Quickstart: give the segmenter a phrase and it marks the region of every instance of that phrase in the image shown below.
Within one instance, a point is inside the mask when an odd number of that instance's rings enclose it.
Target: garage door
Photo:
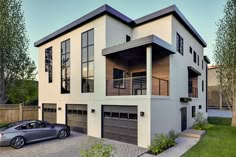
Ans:
[[[119,141],[133,144],[137,144],[137,107],[121,106],[103,106],[103,132],[103,138],[106,138]]]
[[[42,119],[45,121],[47,121],[51,123],[56,123],[57,121],[56,117],[57,115],[56,111],[57,112],[56,106],[58,105],[54,104],[43,104],[43,108]]]
[[[67,125],[69,125],[71,128],[71,130],[82,133],[87,133],[87,105],[75,104],[67,104],[67,115],[66,113]]]

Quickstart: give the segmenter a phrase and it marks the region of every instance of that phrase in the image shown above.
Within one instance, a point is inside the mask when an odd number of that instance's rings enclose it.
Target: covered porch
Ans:
[[[169,96],[169,78],[170,72],[169,67],[170,63],[169,60],[169,56],[175,52],[172,46],[167,43],[159,38],[153,35],[128,42],[123,44],[104,49],[103,51],[103,55],[106,56],[106,96],[114,96],[137,95],[150,95]]]

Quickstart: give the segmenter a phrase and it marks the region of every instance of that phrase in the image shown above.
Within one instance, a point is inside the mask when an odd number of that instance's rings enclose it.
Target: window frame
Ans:
[[[84,93],[93,93],[94,91],[94,45],[95,47],[94,40],[94,28],[93,28],[81,33],[81,92]],[[92,47],[93,47],[93,59],[91,60],[89,60],[89,48]],[[93,33],[93,42],[92,44],[90,43],[89,45],[89,32],[92,31]],[[90,71],[89,64],[92,63],[93,65],[93,74],[91,75],[89,75],[89,69]],[[83,65],[85,65],[86,63],[86,72],[87,74],[85,78],[83,75]],[[86,34],[87,42],[85,46],[83,44],[83,35]],[[83,61],[83,50],[86,49],[86,57],[87,57],[86,61]],[[92,89],[90,84],[89,86],[89,84],[90,82],[88,81],[92,81],[93,87]],[[84,80],[85,82],[85,89],[84,86]]]
[[[71,44],[70,39],[71,38],[67,39],[61,42],[61,94],[68,94],[70,93],[71,81],[70,83],[71,76],[70,78],[71,72],[71,55],[70,57],[71,49]],[[63,57],[67,58],[67,54],[69,57],[69,64],[68,66],[66,62],[65,67],[65,73],[64,71],[65,75],[64,73],[65,77],[64,75],[65,79],[64,77],[65,80],[63,80],[63,70],[62,66],[64,66],[64,64],[62,64],[62,57]],[[65,51],[63,54],[63,50],[62,46],[63,42],[65,44],[65,48],[64,51]],[[67,42],[69,42],[69,52],[67,52]],[[65,82],[65,89],[63,90],[62,91],[63,87],[63,82]],[[67,70],[69,69],[69,78],[68,75]],[[68,86],[68,81],[69,83],[69,89]]]

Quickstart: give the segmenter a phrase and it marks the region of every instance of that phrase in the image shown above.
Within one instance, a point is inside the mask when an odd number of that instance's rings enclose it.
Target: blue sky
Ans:
[[[31,57],[35,62],[38,67],[38,49],[33,46],[34,42],[40,39],[62,27],[71,22],[77,19],[102,5],[107,4],[124,14],[132,19],[135,19],[156,11],[169,6],[175,4],[190,22],[207,43],[208,47],[204,49],[205,54],[212,60],[214,47],[215,38],[215,34],[217,30],[217,26],[216,24],[223,15],[223,11],[226,0],[23,0],[23,8],[25,19],[26,24],[27,34],[30,40],[29,51]]]

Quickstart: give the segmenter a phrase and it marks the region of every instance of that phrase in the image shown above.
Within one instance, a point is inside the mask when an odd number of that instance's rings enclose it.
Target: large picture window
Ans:
[[[124,81],[125,76],[125,72],[122,70],[114,68],[113,71],[113,81],[114,79],[113,83],[113,87],[116,88],[125,88],[125,79]]]
[[[51,83],[52,83],[52,47],[48,48],[45,50],[45,72],[48,72],[48,82]]]
[[[94,90],[94,30],[92,29],[83,33],[82,32],[81,39],[82,43],[81,50],[82,54],[81,58],[82,74],[82,93],[93,92]]]
[[[69,39],[67,40],[62,42],[61,45],[61,93],[70,93],[70,41]]]

